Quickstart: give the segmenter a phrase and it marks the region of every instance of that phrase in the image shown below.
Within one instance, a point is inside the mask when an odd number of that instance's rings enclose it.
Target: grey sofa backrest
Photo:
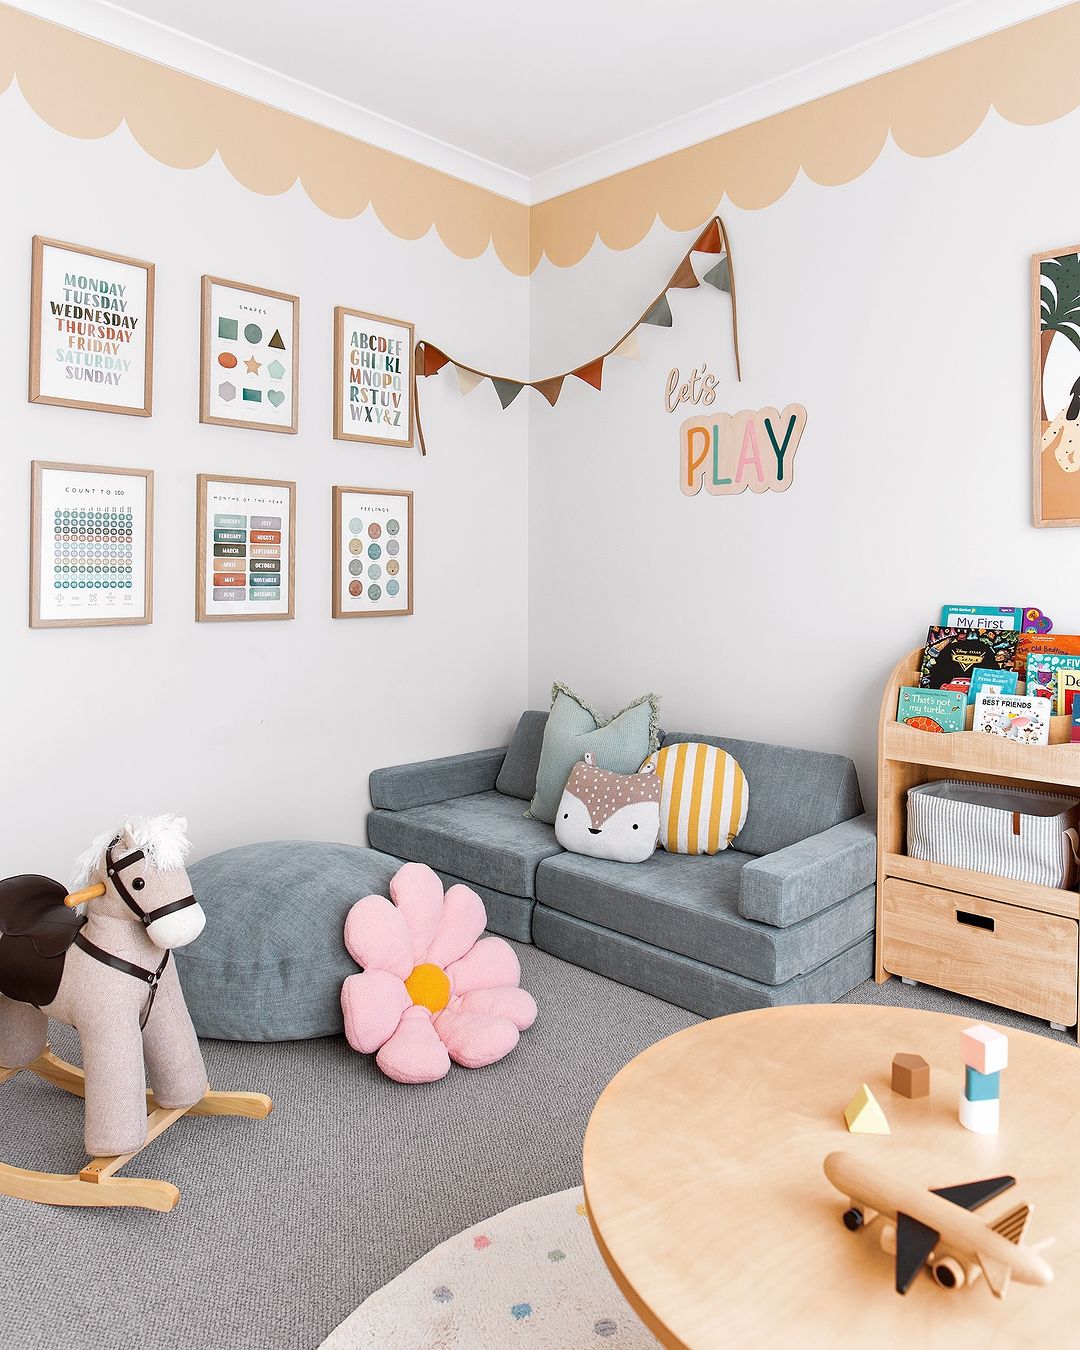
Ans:
[[[758,856],[774,853],[864,812],[855,764],[846,756],[695,733],[677,732],[665,735],[664,746],[684,742],[702,742],[719,747],[736,758],[746,775],[749,792],[747,823],[732,844],[738,851]]]
[[[548,713],[534,710],[522,712],[496,782],[497,791],[530,802],[535,793],[537,772]]]

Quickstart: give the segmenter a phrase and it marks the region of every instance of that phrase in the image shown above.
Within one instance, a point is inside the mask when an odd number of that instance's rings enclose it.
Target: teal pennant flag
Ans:
[[[666,293],[661,295],[641,321],[646,324],[668,327],[672,326],[672,314]]]
[[[524,387],[522,383],[504,379],[492,377],[492,381],[501,403],[503,409],[507,408],[514,400]]]
[[[721,291],[731,292],[731,278],[729,260],[726,256],[719,260],[702,278],[703,282],[712,286]]]

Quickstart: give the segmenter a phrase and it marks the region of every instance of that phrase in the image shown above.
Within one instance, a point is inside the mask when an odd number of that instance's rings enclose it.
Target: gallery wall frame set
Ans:
[[[413,492],[405,490],[336,486],[332,487],[332,533],[333,539],[332,618],[410,616],[413,612]]]
[[[155,265],[122,255],[34,235],[32,245],[29,374],[30,402],[147,417],[152,413]]]
[[[295,482],[203,473],[197,475],[195,604],[197,622],[293,619],[295,611]]]
[[[83,627],[146,624],[152,622],[154,471],[34,460],[31,466],[30,589],[29,623],[32,628]]]
[[[409,448],[414,445],[415,421],[414,324],[338,305],[334,311],[334,410],[333,433],[334,439]]]
[[[300,302],[298,297],[204,274],[202,281],[201,312],[200,423],[296,434],[298,429],[298,399]]]

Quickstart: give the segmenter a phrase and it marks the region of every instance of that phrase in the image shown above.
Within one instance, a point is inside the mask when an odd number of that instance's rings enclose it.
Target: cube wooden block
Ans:
[[[1006,1069],[1008,1061],[1008,1041],[1006,1035],[983,1024],[976,1024],[966,1029],[962,1034],[962,1053],[964,1064],[983,1074],[991,1074]]]
[[[965,1069],[965,1096],[970,1102],[980,1101],[995,1100],[1000,1097],[1000,1072],[984,1074],[966,1064]]]
[[[928,1096],[930,1089],[930,1066],[921,1056],[911,1053],[898,1053],[893,1057],[891,1084],[893,1092],[912,1099]]]

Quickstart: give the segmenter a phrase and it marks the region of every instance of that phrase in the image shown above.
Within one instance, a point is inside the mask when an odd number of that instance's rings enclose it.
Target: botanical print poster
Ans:
[[[202,298],[201,422],[290,433],[298,429],[297,404],[299,317],[299,299],[291,295],[251,287],[204,275]]]
[[[336,439],[411,447],[413,443],[413,357],[414,331],[413,324],[339,307],[335,311],[335,401],[334,434]]]
[[[152,551],[153,471],[35,461],[32,465],[31,494],[31,571],[30,626],[35,627],[77,626],[150,623],[152,612]]]
[[[1034,371],[1034,523],[1038,526],[1080,526],[1080,246],[1036,255],[1033,260]]]
[[[197,483],[197,541],[196,616],[199,621],[214,620],[284,619],[293,617],[295,546],[295,483],[200,474]]]
[[[333,614],[334,618],[408,615],[413,612],[412,578],[413,566],[413,496],[412,491],[342,487],[333,487],[334,556],[333,561]]]
[[[152,391],[154,265],[37,236],[33,239],[29,401],[143,416],[151,415]]]

